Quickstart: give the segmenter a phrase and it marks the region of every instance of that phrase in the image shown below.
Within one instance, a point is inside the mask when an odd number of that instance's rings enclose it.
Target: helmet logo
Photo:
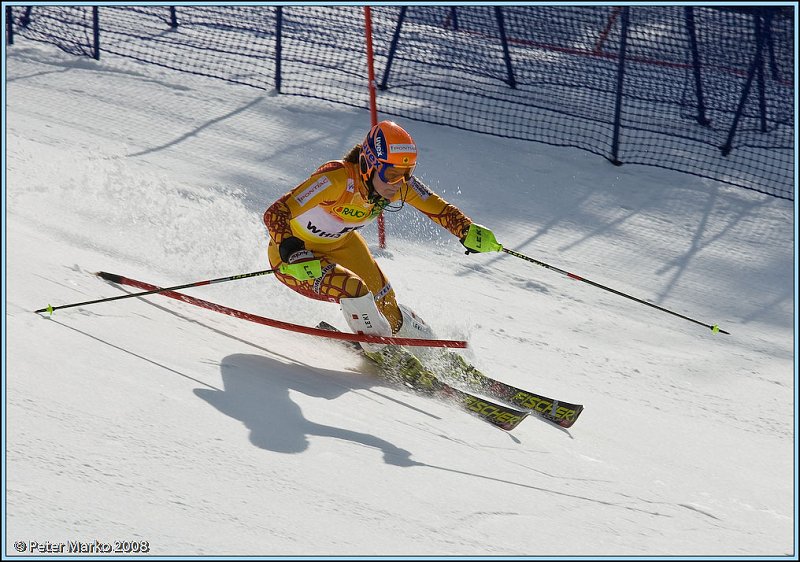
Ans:
[[[391,144],[389,148],[391,152],[395,153],[396,152],[407,152],[416,154],[417,150],[415,144]]]
[[[375,145],[377,157],[380,159],[385,159],[387,156],[385,152],[385,141],[383,133],[384,132],[379,130],[375,137]]]

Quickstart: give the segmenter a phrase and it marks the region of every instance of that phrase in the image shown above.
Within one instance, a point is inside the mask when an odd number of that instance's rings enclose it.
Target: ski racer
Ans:
[[[432,330],[408,308],[398,303],[391,285],[358,230],[370,223],[391,203],[409,204],[457,237],[467,249],[467,253],[497,251],[502,249],[489,229],[475,223],[459,209],[441,198],[413,175],[417,161],[417,145],[407,131],[393,121],[382,121],[370,129],[362,143],[354,146],[343,159],[326,162],[306,180],[271,204],[262,217],[269,233],[268,258],[279,282],[307,297],[338,303],[350,328],[354,333],[415,338],[432,338]],[[385,347],[362,343],[364,350],[376,352]]]

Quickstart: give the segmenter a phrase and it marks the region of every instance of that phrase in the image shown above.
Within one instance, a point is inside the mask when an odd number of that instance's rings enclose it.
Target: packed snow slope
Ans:
[[[427,320],[441,337],[468,339],[467,358],[493,377],[556,398],[586,405],[579,421],[568,431],[532,417],[509,434],[455,408],[382,382],[371,365],[339,343],[250,323],[157,295],[36,314],[37,309],[130,293],[93,275],[102,270],[166,286],[267,269],[267,238],[261,218],[266,207],[325,161],[339,158],[363,138],[370,121],[366,111],[243,87],[105,56],[99,63],[20,39],[7,52],[5,227],[5,551],[71,541],[145,541],[155,555],[233,555],[784,556],[796,554],[794,203],[656,168],[613,165],[582,151],[498,138],[402,119],[420,146],[419,177],[494,233],[505,247],[731,332],[723,335],[505,254],[466,255],[458,242],[410,207],[387,215],[388,247],[378,258],[401,300]],[[187,294],[266,317],[307,325],[325,320],[345,329],[338,305],[304,299],[267,276],[186,290]],[[375,225],[363,233],[376,246]]]

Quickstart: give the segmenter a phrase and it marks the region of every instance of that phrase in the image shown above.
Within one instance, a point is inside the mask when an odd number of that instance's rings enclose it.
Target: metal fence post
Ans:
[[[93,57],[96,61],[100,59],[100,40],[99,17],[99,7],[95,5],[92,9],[93,25]]]
[[[282,7],[278,6],[276,9],[276,33],[275,56],[275,89],[279,94],[281,91],[282,71],[281,73],[282,45]]]
[[[500,37],[503,49],[505,63],[508,77],[506,81],[512,89],[516,89],[516,82],[513,71],[505,28],[502,9],[499,5],[494,9],[498,25]]]
[[[6,21],[7,43],[9,45],[13,45],[13,10],[11,6],[6,6]]]
[[[753,80],[759,68],[763,69],[763,53],[764,35],[761,23],[761,15],[756,13],[753,16],[755,24],[756,36],[756,42],[754,58],[749,68],[746,81],[742,91],[738,106],[725,143],[720,148],[722,155],[726,156],[732,151],[732,145],[738,125],[743,113]],[[762,107],[762,112],[766,109]]]
[[[451,7],[450,12],[452,28],[454,31],[458,31],[459,29],[457,12],[457,8],[455,7]]]
[[[28,27],[31,21],[31,17],[33,6],[27,6],[20,20],[21,27]]]
[[[761,63],[757,68],[760,119],[761,123],[760,131],[765,134],[768,130],[767,117],[766,90],[765,75],[764,49],[766,46],[769,53],[768,45],[772,42],[767,39],[771,37],[771,21],[772,15],[771,11],[766,11],[763,16],[756,17],[756,31],[757,41],[759,41],[758,37],[761,36],[762,52]]]
[[[698,49],[693,7],[685,7],[685,16],[692,62],[695,84],[695,90],[697,102],[697,114],[696,119],[699,124],[706,126],[710,123],[705,114],[705,101],[703,93],[702,80],[701,63]]]
[[[621,124],[621,119],[625,66],[630,10],[630,6],[624,6],[621,11],[621,31],[616,90],[616,103],[614,121],[614,128],[612,142],[611,156],[610,161],[617,166],[623,164],[619,159],[619,147]]]
[[[382,80],[377,86],[378,89],[383,90],[387,88],[388,79],[393,59],[394,59],[402,25],[406,16],[407,6],[402,6],[400,11],[396,27],[392,38],[387,56],[387,61]]]

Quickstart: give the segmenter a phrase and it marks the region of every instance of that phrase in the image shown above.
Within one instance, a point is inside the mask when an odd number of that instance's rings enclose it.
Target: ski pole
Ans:
[[[716,324],[712,325],[706,324],[697,320],[635,297],[625,293],[571,273],[535,259],[529,257],[515,251],[503,247],[502,251],[514,256],[559,273],[573,279],[584,282],[591,285],[648,306],[705,327],[709,329],[714,333],[730,334],[726,331],[721,329]]]
[[[113,301],[122,299],[145,296],[162,292],[207,285],[229,281],[265,275],[274,273],[275,270],[271,269],[235,275],[209,280],[199,281],[166,288],[161,288],[135,293],[83,302],[64,305],[54,307],[50,305],[44,308],[34,311],[36,313],[48,312],[51,315],[56,310]],[[112,283],[124,284],[122,276],[101,271],[94,274]]]

